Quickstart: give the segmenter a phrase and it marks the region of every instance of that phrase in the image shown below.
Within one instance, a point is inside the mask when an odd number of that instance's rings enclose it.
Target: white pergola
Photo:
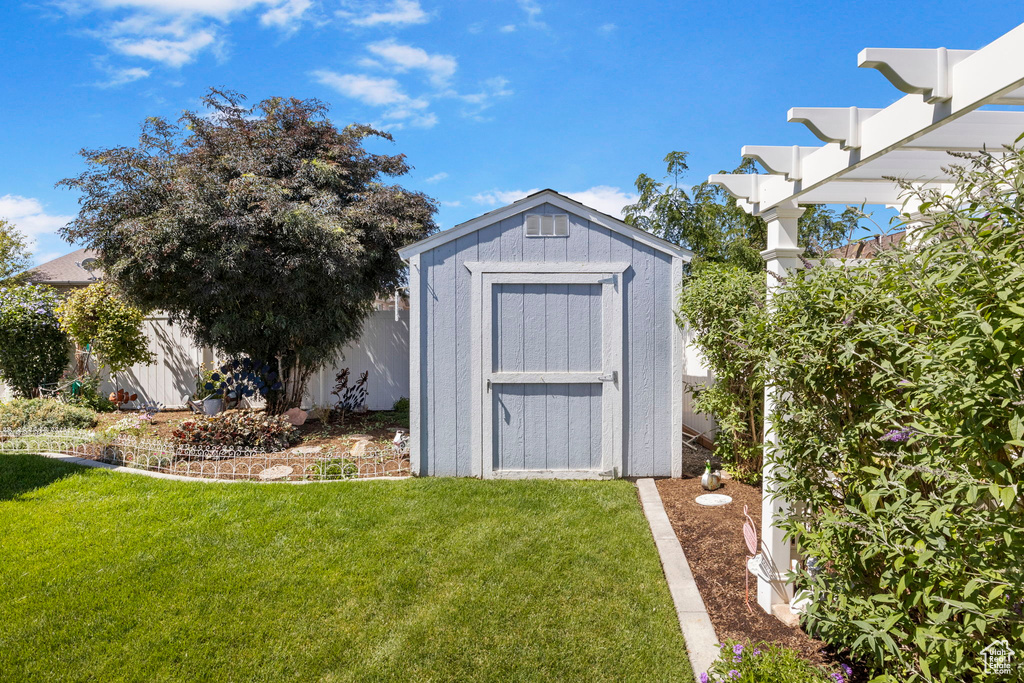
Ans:
[[[764,218],[768,226],[767,249],[761,254],[767,262],[769,295],[778,275],[801,266],[797,222],[806,204],[885,205],[913,213],[916,207],[904,207],[900,189],[892,179],[897,177],[922,187],[950,187],[951,180],[943,169],[953,162],[948,151],[998,150],[1014,142],[1024,131],[1024,111],[1011,108],[1024,106],[1024,23],[979,50],[866,48],[859,53],[858,66],[878,69],[905,96],[886,108],[793,108],[788,111],[788,121],[805,124],[824,144],[820,146],[744,146],[741,155],[759,161],[768,174],[715,174],[708,180],[725,188],[747,212]],[[771,464],[766,462],[763,474],[762,553],[772,564],[771,576],[758,579],[758,602],[766,612],[782,616],[793,596],[792,586],[779,578],[793,563],[791,544],[785,542],[775,521],[789,512],[785,502],[771,500],[775,480]],[[774,443],[770,415],[774,391],[766,388],[765,442]]]

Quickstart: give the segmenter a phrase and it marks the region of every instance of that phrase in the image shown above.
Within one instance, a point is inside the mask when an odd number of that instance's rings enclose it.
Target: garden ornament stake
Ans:
[[[756,527],[748,512],[748,506],[744,505],[744,509],[743,513],[746,519],[743,525],[743,534],[746,545],[750,555],[745,563],[745,601],[749,612],[754,613],[749,602],[749,560],[756,556],[758,547],[757,538]]]

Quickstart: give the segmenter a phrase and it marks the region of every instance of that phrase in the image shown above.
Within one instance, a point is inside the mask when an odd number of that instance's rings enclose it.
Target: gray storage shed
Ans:
[[[551,190],[544,190],[402,249],[400,254],[410,264],[410,378],[412,471],[421,475],[522,478],[537,477],[681,476],[683,393],[683,336],[674,319],[673,304],[691,253]]]

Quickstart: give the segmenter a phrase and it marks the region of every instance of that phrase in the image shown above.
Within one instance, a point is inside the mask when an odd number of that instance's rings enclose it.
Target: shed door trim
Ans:
[[[465,264],[472,274],[471,324],[473,397],[471,402],[474,452],[471,473],[475,477],[494,478],[492,396],[484,381],[485,367],[489,380],[525,381],[537,379],[565,384],[565,373],[493,373],[492,344],[493,318],[491,288],[496,284],[602,284],[602,373],[573,373],[581,375],[578,381],[602,381],[598,375],[614,372],[614,381],[601,382],[607,386],[607,399],[602,398],[602,471],[615,471],[621,477],[623,470],[622,386],[622,355],[624,343],[622,274],[631,264],[623,262],[569,262],[557,263],[525,262],[469,262]],[[572,473],[583,475],[586,470]],[[555,472],[544,472],[547,477]]]

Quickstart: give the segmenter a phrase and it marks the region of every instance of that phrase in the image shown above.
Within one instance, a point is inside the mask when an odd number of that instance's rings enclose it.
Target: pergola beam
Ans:
[[[911,93],[884,109],[797,108],[789,111],[789,120],[805,123],[818,137],[833,144],[817,147],[746,147],[743,154],[757,158],[773,173],[733,180],[726,173],[708,177],[748,203],[755,214],[787,202],[810,203],[811,198],[823,195],[813,191],[828,183],[837,181],[897,150],[917,149],[922,151],[973,150],[1011,143],[1024,129],[1024,116],[1017,112],[975,111],[980,107],[1024,95],[1024,24],[979,50],[892,50],[873,48],[861,52],[860,65],[879,69],[900,88]],[[939,167],[916,174],[913,179],[939,181],[947,179]]]

